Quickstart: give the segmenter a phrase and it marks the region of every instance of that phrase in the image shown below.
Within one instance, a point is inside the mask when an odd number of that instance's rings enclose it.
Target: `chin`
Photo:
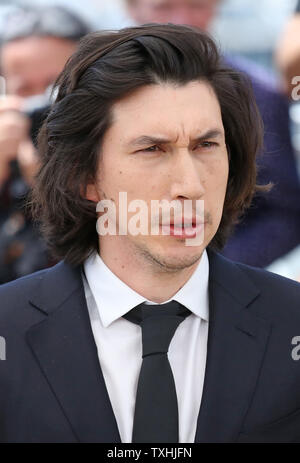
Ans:
[[[161,249],[150,249],[144,250],[144,255],[150,260],[163,270],[168,271],[176,271],[191,267],[199,261],[202,255],[203,251],[203,246],[195,247],[190,247],[184,246],[180,249],[177,247],[170,247],[166,246]]]
[[[157,256],[156,262],[160,265],[160,267],[166,271],[177,271],[185,269],[191,267],[196,264],[200,260],[201,256],[201,254],[197,254],[199,255],[187,256],[181,256],[183,257],[176,256],[172,257],[170,256],[164,257],[166,256]]]

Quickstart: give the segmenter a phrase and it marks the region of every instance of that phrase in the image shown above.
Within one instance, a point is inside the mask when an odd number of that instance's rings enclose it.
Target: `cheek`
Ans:
[[[221,217],[226,193],[228,176],[228,162],[218,161],[211,163],[207,169],[207,173],[205,185],[205,201],[206,205],[205,208],[210,211],[213,217],[217,220]]]
[[[212,160],[206,164],[207,180],[207,184],[209,184],[209,189],[213,189],[217,192],[222,192],[226,187],[228,179],[229,167],[227,158],[222,159],[218,159]]]
[[[134,199],[138,199],[145,196],[146,192],[146,189],[149,190],[148,184],[150,179],[141,173],[137,174],[134,170],[134,168],[123,162],[116,162],[103,165],[99,177],[99,185],[104,192],[111,197],[116,198],[120,192],[127,192],[128,198]]]

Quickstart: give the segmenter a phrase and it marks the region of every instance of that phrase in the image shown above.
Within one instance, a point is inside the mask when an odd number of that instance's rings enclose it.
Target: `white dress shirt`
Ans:
[[[95,253],[84,262],[85,277],[82,273],[86,299],[93,333],[97,348],[99,360],[122,442],[131,443],[136,392],[139,374],[142,362],[142,344],[141,327],[123,318],[123,315],[142,302],[153,303],[133,290],[117,277],[104,263],[99,254]],[[172,339],[169,347],[168,356],[174,377],[178,402],[179,424],[179,443],[194,443],[202,392],[205,370],[207,347],[209,306],[208,301],[208,287],[209,261],[205,250],[196,269],[185,285],[169,300],[175,300],[187,307],[192,313],[181,322]]]

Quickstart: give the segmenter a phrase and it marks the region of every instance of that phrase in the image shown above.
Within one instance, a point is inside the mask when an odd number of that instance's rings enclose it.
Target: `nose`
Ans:
[[[187,149],[179,150],[173,158],[171,173],[171,191],[170,191],[172,199],[189,199],[193,200],[202,199],[204,194],[203,172],[199,163]]]

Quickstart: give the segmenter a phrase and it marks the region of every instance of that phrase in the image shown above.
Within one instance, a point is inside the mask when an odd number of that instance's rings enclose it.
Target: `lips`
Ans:
[[[166,224],[161,226],[162,234],[164,235],[168,235],[176,237],[180,239],[191,238],[195,237],[202,231],[205,223],[198,218],[198,221],[196,218],[191,221],[190,219],[182,220],[170,221],[170,225]]]

